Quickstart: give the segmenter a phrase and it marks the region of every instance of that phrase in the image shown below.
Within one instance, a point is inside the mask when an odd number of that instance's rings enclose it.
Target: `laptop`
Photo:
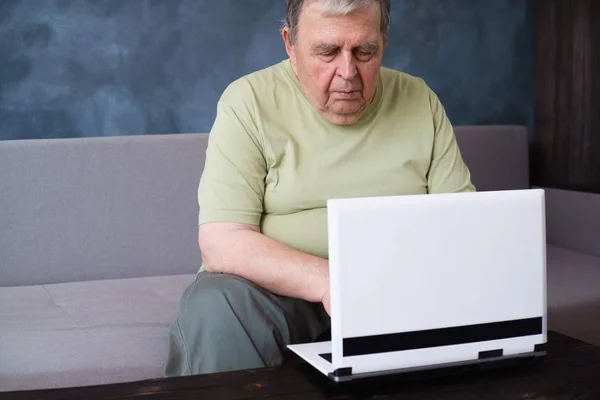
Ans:
[[[547,326],[545,206],[543,189],[516,190],[331,199],[327,203],[331,309],[331,341],[288,345],[289,349],[330,379],[339,382],[368,377],[486,363],[527,357],[536,360],[546,355]]]

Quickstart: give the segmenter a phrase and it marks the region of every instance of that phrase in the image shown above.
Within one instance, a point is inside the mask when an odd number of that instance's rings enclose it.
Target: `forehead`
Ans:
[[[339,43],[352,42],[356,44],[363,42],[377,42],[381,37],[381,13],[378,2],[372,2],[369,6],[361,8],[353,12],[346,15],[334,15],[326,13],[326,8],[324,2],[317,0],[310,0],[305,3],[298,22],[298,39],[311,42],[318,41],[324,41],[330,43]]]

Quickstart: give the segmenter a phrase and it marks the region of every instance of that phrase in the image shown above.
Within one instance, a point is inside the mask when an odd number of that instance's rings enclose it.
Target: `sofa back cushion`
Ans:
[[[462,155],[471,172],[473,182],[479,191],[514,189],[525,189],[530,188],[529,173],[529,144],[528,131],[525,126],[460,126],[455,128],[455,132]]]
[[[12,141],[0,142],[0,210],[0,286],[4,286],[160,275],[194,273],[200,266],[200,256],[197,244],[197,219],[196,190],[204,162],[207,135],[177,134],[171,135]]]
[[[31,285],[75,281],[195,273],[201,265],[201,259],[197,244],[197,187],[204,163],[208,134],[173,134],[93,138],[4,141],[0,143],[0,286]],[[500,126],[456,127],[456,135],[464,157],[471,170],[474,183],[481,190],[524,188],[528,186],[527,133],[524,127]]]

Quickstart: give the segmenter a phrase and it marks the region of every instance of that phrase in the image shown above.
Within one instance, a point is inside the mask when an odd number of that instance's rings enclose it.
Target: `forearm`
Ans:
[[[241,276],[276,294],[302,299],[313,302],[320,302],[324,293],[328,290],[328,261],[293,249],[251,229],[229,230],[226,234],[219,234],[220,238],[208,238],[204,241],[200,240],[205,265],[209,271],[225,273]]]

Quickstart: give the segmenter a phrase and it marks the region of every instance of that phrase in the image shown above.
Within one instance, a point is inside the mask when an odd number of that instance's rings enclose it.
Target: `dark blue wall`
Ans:
[[[0,139],[41,138],[194,132],[205,132],[210,129],[215,113],[215,104],[221,92],[229,82],[242,75],[277,62],[286,56],[278,31],[284,10],[283,0],[0,0]],[[423,77],[439,94],[454,124],[531,124],[533,119],[533,28],[531,0],[393,0],[392,27],[384,64]]]

